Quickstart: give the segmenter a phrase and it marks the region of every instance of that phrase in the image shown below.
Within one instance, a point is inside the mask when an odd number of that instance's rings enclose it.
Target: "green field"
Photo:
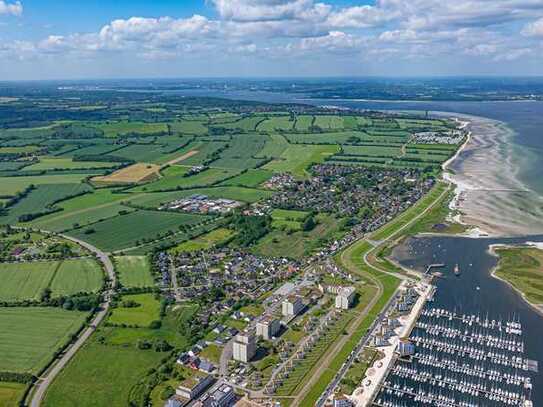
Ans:
[[[26,388],[25,384],[20,383],[0,382],[0,406],[5,407],[18,407],[20,402],[24,394]]]
[[[12,196],[22,191],[31,185],[66,184],[72,184],[80,182],[92,174],[65,174],[63,175],[54,175],[32,176],[2,177],[0,177],[0,196]]]
[[[154,294],[137,294],[135,295],[127,295],[123,296],[120,305],[112,310],[108,320],[111,324],[143,327],[148,327],[152,321],[160,320],[160,304],[158,300],[156,300]],[[140,305],[136,307],[123,307],[122,302],[125,301],[132,301]]]
[[[119,280],[123,287],[131,288],[136,287],[154,287],[155,285],[154,279],[152,275],[148,257],[146,256],[118,256],[114,258],[115,268],[119,276]]]
[[[118,216],[94,224],[86,228],[69,231],[68,234],[89,242],[97,247],[107,251],[115,251],[125,249],[133,246],[137,246],[142,239],[149,238],[157,238],[159,233],[162,236],[169,232],[177,232],[180,225],[193,225],[202,222],[207,217],[199,215],[140,210],[126,215]]]
[[[536,305],[543,305],[543,251],[535,248],[524,247],[522,248],[500,248],[496,249],[496,253],[499,257],[499,261],[498,266],[495,272],[496,276],[505,280],[522,293],[529,302]]]
[[[302,178],[308,177],[306,170],[312,163],[321,163],[328,157],[338,152],[339,150],[339,146],[333,145],[310,145],[290,145],[282,154],[280,158],[272,161],[264,166],[263,168],[274,172],[290,172],[295,176]]]
[[[68,340],[72,334],[76,332],[83,323],[87,315],[86,313],[71,311],[65,311],[59,308],[27,307],[29,308],[0,308],[0,357],[0,371],[25,372],[37,373],[52,357],[54,352]]]
[[[221,185],[237,186],[254,188],[258,186],[272,177],[273,173],[269,171],[260,169],[249,169],[248,171],[221,183]]]
[[[219,228],[198,237],[182,243],[178,245],[171,250],[174,252],[193,252],[201,250],[209,249],[215,245],[226,241],[231,238],[235,234],[232,230],[224,228]]]
[[[99,291],[103,284],[103,279],[104,275],[102,270],[98,263],[93,259],[78,259],[74,260],[66,260],[62,261],[50,285],[53,296],[68,295],[73,295],[82,292],[95,292]]]
[[[303,223],[305,219],[309,216],[309,212],[298,211],[292,210],[274,209],[271,214],[272,220],[272,227],[279,229],[284,229],[292,231],[298,231],[302,229]]]
[[[70,295],[80,292],[97,292],[102,285],[102,270],[94,260],[88,259],[78,259],[76,260],[69,260],[49,262],[45,261],[24,263],[0,263],[0,277],[3,282],[0,286],[0,301],[39,300],[41,292],[47,287],[51,288],[53,296]]]
[[[26,167],[25,170],[32,170],[39,171],[57,169],[64,169],[68,170],[77,169],[100,168],[108,168],[115,167],[119,165],[119,163],[100,162],[86,161],[74,161],[69,158],[58,158],[40,157],[39,162],[30,166]]]
[[[103,131],[106,137],[115,137],[121,135],[133,133],[144,134],[154,134],[164,132],[168,132],[168,128],[166,124],[162,123],[127,122],[107,122],[105,123],[101,123],[91,124],[95,127]]]

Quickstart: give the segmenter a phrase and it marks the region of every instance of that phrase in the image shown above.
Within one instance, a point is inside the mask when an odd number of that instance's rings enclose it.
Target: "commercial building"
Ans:
[[[356,291],[354,287],[351,286],[347,287],[343,287],[337,291],[337,295],[335,300],[335,304],[336,308],[341,309],[349,309],[353,305]]]
[[[192,400],[196,398],[201,394],[214,382],[214,378],[209,375],[199,378],[189,378],[185,380],[180,384],[176,390],[176,395],[189,400]]]
[[[265,340],[269,340],[277,334],[281,328],[280,321],[276,319],[272,316],[267,316],[261,321],[256,324],[256,332],[257,336],[261,336]]]
[[[282,315],[286,317],[291,317],[299,314],[303,309],[304,305],[300,296],[294,295],[284,300],[282,304]]]
[[[256,340],[254,335],[246,333],[242,333],[237,335],[233,343],[233,359],[239,361],[247,363],[253,358],[256,352]]]
[[[217,389],[203,396],[196,405],[202,407],[227,407],[231,406],[234,402],[236,397],[232,387],[224,384]]]
[[[401,338],[396,349],[401,357],[410,356],[414,354],[415,354],[415,345],[406,338]]]
[[[335,398],[333,402],[333,407],[351,407],[354,405],[353,404],[347,397],[343,396],[339,396]]]

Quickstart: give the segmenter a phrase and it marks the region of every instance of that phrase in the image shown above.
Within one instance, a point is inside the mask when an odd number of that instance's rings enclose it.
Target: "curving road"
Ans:
[[[104,301],[89,326],[80,333],[76,341],[68,347],[68,348],[57,361],[53,363],[52,367],[45,372],[34,385],[32,396],[30,403],[30,407],[39,407],[41,404],[47,390],[53,381],[92,334],[107,314],[116,282],[116,276],[114,271],[114,267],[108,255],[97,248],[86,242],[64,235],[58,235],[84,247],[95,254],[104,267],[107,274],[112,283],[110,288],[104,293]],[[42,231],[44,234],[49,232]]]

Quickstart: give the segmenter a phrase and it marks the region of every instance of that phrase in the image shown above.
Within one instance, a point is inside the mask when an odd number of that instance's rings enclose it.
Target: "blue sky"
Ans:
[[[367,1],[345,0],[104,0],[0,0],[0,80],[84,78],[234,76],[321,76],[484,75],[543,75],[543,0],[385,0]]]

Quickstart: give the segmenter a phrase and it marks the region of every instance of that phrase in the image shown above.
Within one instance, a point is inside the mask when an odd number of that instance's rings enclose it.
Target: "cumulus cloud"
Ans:
[[[23,11],[23,7],[21,2],[19,1],[14,2],[16,3],[8,3],[4,0],[0,0],[0,15],[9,15],[18,16],[22,15]]]
[[[539,19],[526,25],[525,26],[522,31],[522,34],[529,37],[543,37],[543,18]]]

